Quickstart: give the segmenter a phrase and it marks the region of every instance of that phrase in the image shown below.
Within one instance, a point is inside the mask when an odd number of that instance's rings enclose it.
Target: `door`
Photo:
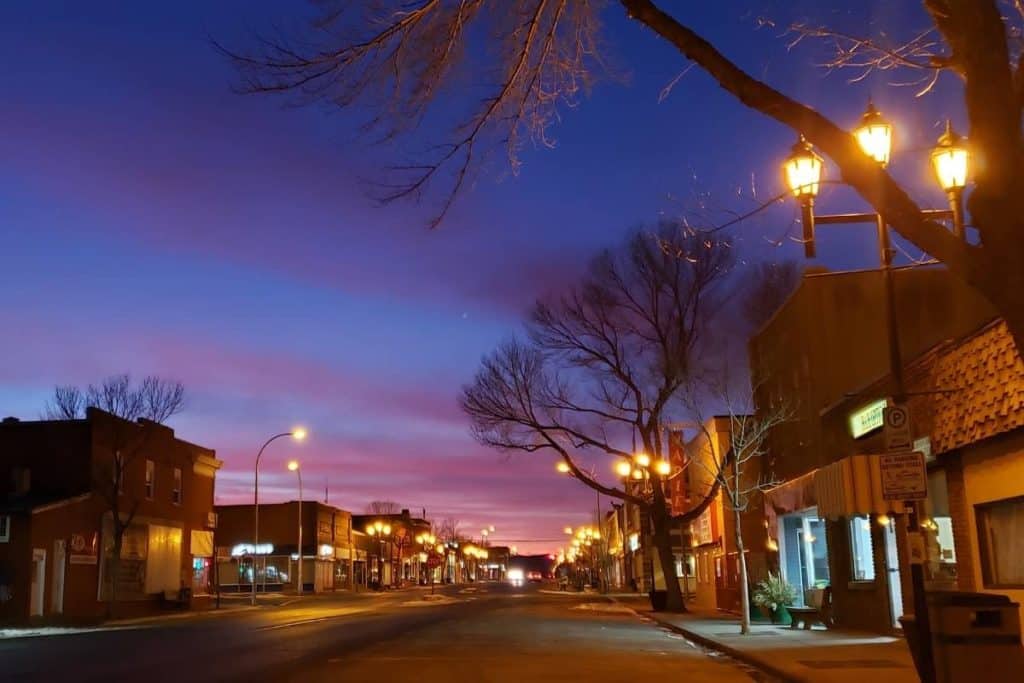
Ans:
[[[899,618],[903,613],[903,604],[901,578],[897,548],[895,523],[892,521],[884,527],[886,570],[886,576],[888,584],[890,603],[891,619],[894,627],[900,627]]]
[[[33,549],[33,562],[31,580],[30,611],[30,616],[42,616],[44,611],[45,572],[46,558],[46,553],[45,549]]]
[[[51,612],[58,614],[63,614],[63,604],[65,577],[65,540],[59,539],[54,541],[54,549],[52,574],[51,597]]]

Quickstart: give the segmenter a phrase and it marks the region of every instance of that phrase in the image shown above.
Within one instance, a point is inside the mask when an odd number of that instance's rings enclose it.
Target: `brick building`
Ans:
[[[872,440],[878,433],[884,400],[893,387],[878,385],[876,393],[867,389],[889,370],[884,282],[880,272],[806,274],[800,286],[750,342],[751,368],[759,380],[755,404],[766,407],[788,404],[795,409],[795,418],[771,431],[767,444],[766,473],[782,484],[766,494],[765,513],[769,535],[770,561],[797,590],[800,603],[808,591],[831,586],[836,620],[840,625],[883,632],[898,628],[897,618],[911,606],[904,516],[891,515],[880,495],[870,495],[871,455],[881,452]],[[922,356],[946,340],[960,338],[981,327],[995,315],[990,305],[942,268],[897,269],[894,273],[896,312],[901,357],[908,360]]]
[[[218,563],[218,581],[222,591],[251,591],[254,568],[259,591],[297,588],[299,552],[298,548],[299,502],[291,501],[283,503],[259,504],[259,545],[254,545],[254,505],[217,505],[218,525],[216,540]],[[304,591],[318,592],[352,588],[356,553],[350,512],[316,501],[303,501],[301,510],[302,522],[302,579]]]
[[[8,417],[0,425],[0,582],[7,586],[0,604],[0,619],[15,620],[41,616],[98,617],[107,613],[107,601],[116,596],[113,612],[119,615],[145,613],[169,598],[177,601],[190,595],[197,600],[210,593],[214,482],[220,464],[212,450],[178,439],[171,428],[145,420],[130,422],[91,407],[83,420],[23,421]],[[113,510],[126,524],[118,562],[114,560]],[[113,483],[115,456],[123,463],[119,485]]]
[[[364,534],[362,541],[364,550],[367,555],[367,580],[370,585],[396,586],[405,583],[418,583],[424,570],[419,559],[421,548],[416,545],[415,537],[431,532],[432,526],[428,519],[413,517],[408,509],[403,509],[400,513],[352,515],[353,528]],[[370,528],[379,523],[388,533],[370,532]]]

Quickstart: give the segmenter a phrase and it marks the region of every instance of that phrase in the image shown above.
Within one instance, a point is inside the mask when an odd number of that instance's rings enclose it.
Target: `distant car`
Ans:
[[[539,583],[543,581],[543,576],[541,572],[535,571],[530,571],[527,575],[527,580],[532,583]]]
[[[516,586],[521,586],[523,583],[524,575],[522,570],[518,569],[510,569],[507,573],[507,579],[511,585]]]

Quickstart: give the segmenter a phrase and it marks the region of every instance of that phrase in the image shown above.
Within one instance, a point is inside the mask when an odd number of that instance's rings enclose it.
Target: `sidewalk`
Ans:
[[[788,626],[754,623],[748,636],[739,635],[739,619],[717,612],[692,613],[679,615],[637,610],[639,614],[707,648],[719,651],[787,682],[812,683],[864,683],[865,678],[870,677],[871,683],[919,683],[905,640],[898,637],[834,629],[794,630]]]

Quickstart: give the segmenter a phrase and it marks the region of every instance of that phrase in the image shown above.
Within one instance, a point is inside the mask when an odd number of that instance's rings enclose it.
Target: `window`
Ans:
[[[10,537],[10,516],[4,515],[0,515],[0,543],[5,543],[9,541]]]
[[[988,588],[1024,588],[1024,496],[975,506],[984,585]]]
[[[852,580],[857,581],[875,581],[875,571],[871,523],[870,516],[855,516],[848,519],[852,566]]]
[[[151,460],[145,460],[145,499],[152,500],[154,496],[155,482],[155,463]]]
[[[182,470],[179,468],[174,468],[174,486],[172,492],[172,502],[175,504],[181,504],[182,500]]]

